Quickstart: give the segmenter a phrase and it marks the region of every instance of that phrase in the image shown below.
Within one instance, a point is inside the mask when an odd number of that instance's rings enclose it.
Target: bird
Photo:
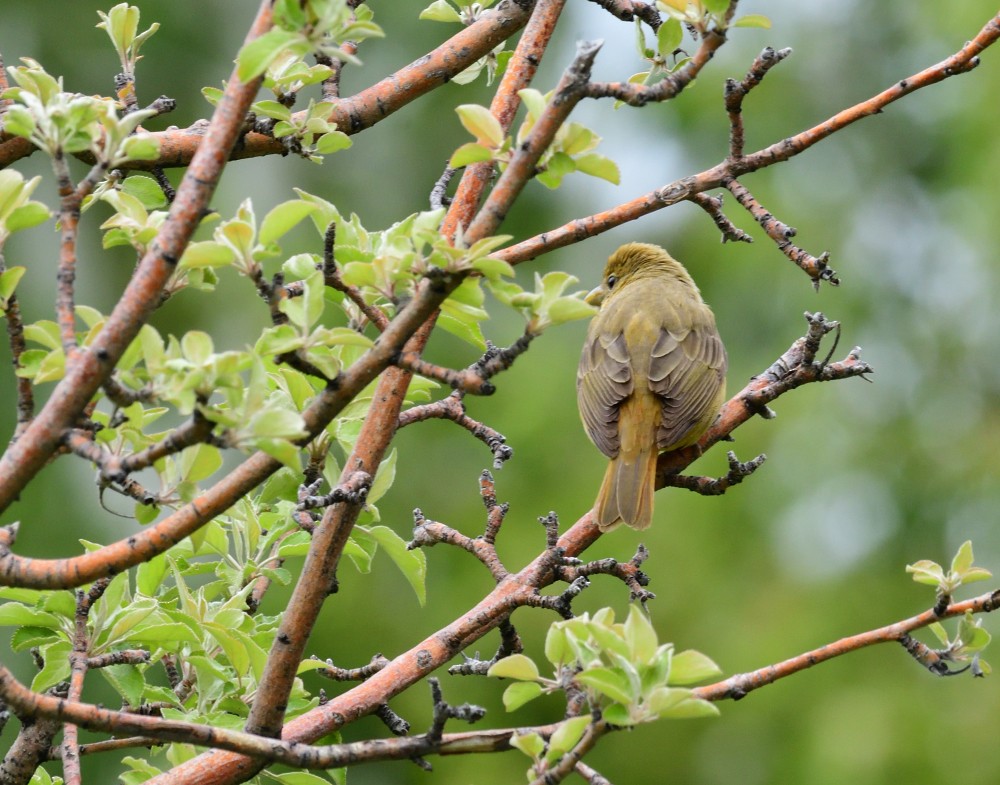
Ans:
[[[657,458],[660,453],[695,444],[716,419],[724,399],[728,356],[717,329],[714,314],[702,298],[699,289],[682,264],[658,245],[634,242],[621,246],[608,259],[601,284],[584,298],[600,308],[588,327],[577,373],[578,406],[588,437],[610,461],[594,505],[594,517],[601,531],[612,530],[622,523],[639,530],[647,528],[652,520]]]

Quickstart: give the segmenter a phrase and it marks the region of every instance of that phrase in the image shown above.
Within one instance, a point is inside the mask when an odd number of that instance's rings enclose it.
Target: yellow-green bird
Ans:
[[[726,352],[717,330],[714,317],[686,269],[658,245],[631,242],[614,251],[607,263],[602,284],[587,295],[587,302],[601,307],[588,328],[577,376],[578,405],[587,433],[599,450],[611,459],[595,503],[595,520],[604,532],[622,523],[639,530],[651,525],[657,454],[694,444],[715,420],[725,396]]]

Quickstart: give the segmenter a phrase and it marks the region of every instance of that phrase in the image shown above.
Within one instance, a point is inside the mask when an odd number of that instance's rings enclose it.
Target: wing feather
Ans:
[[[619,408],[622,402],[633,391],[633,379],[623,332],[611,336],[600,334],[588,336],[578,369],[577,384],[579,410],[589,437],[602,453],[611,458],[617,456],[620,446],[618,427]]]

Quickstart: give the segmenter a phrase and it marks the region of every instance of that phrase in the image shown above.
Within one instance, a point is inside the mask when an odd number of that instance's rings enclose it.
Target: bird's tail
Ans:
[[[623,522],[634,529],[640,530],[648,528],[652,521],[656,466],[658,453],[655,444],[646,449],[640,450],[637,455],[626,455],[622,452],[610,461],[595,503],[595,517],[601,531],[609,531]]]

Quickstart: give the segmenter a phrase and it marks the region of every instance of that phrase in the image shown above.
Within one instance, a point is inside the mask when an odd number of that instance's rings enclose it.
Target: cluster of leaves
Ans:
[[[164,718],[240,730],[245,724],[280,616],[247,613],[247,598],[259,577],[287,585],[292,575],[280,565],[285,558],[304,555],[310,537],[291,522],[290,504],[243,500],[226,516],[220,517],[164,554],[138,566],[132,581],[128,572],[116,576],[93,605],[86,621],[87,654],[90,658],[141,651],[149,656],[99,668],[101,675],[120,696],[128,711],[155,705]],[[73,592],[0,588],[0,625],[16,627],[11,644],[13,651],[33,650],[43,665],[30,686],[40,692],[70,677],[70,653],[74,645],[76,601]],[[288,703],[288,715],[292,718],[316,706],[320,699],[297,678]],[[156,755],[172,767],[198,754],[193,745],[172,744]],[[147,760],[127,759],[132,772],[123,776],[125,781],[139,783],[161,771]],[[378,536],[363,532],[367,541],[348,550],[353,561],[366,569]],[[180,682],[169,683],[162,660],[172,663]],[[324,665],[309,659],[299,667],[300,675]],[[98,546],[83,542],[89,550]]]
[[[2,261],[2,250],[9,237],[15,232],[29,229],[46,221],[51,214],[48,208],[42,203],[30,198],[42,178],[37,176],[27,181],[20,173],[10,169],[0,171],[0,261]],[[0,263],[0,310],[6,312],[10,299],[26,270],[24,266],[17,266],[6,269]]]
[[[518,680],[504,691],[504,704],[511,711],[544,694],[564,690],[570,685],[583,691],[592,710],[598,710],[609,724],[626,727],[659,719],[714,715],[719,712],[714,705],[693,696],[690,690],[679,686],[693,684],[718,675],[720,670],[707,656],[692,650],[675,652],[673,643],[660,644],[649,618],[634,604],[625,622],[616,622],[613,608],[608,608],[552,624],[545,641],[545,656],[553,668],[554,678],[543,678],[533,660],[522,654],[511,655],[494,664],[487,675]]]
[[[494,161],[502,168],[510,161],[512,150],[522,146],[552,96],[529,88],[518,92],[526,108],[526,116],[514,138],[504,134],[499,122],[486,107],[473,104],[460,105],[455,109],[462,124],[477,140],[458,147],[448,164],[455,169],[478,161]],[[570,122],[562,126],[538,163],[537,180],[548,188],[557,188],[565,176],[576,171],[618,184],[621,178],[617,165],[610,159],[592,151],[600,144],[601,138],[580,123]]]
[[[452,3],[447,0],[435,0],[420,12],[419,19],[449,23],[458,23],[468,26],[478,20],[482,12],[494,4],[495,0],[482,0],[482,2],[464,3]],[[501,42],[491,52],[451,79],[452,83],[461,85],[473,82],[485,71],[487,78],[487,86],[492,85],[496,78],[502,75],[513,52],[506,49],[506,42]]]
[[[517,680],[505,690],[503,698],[506,708],[511,711],[544,694],[562,691],[581,691],[591,712],[567,721],[547,743],[538,733],[519,734],[511,743],[533,759],[536,771],[548,768],[576,746],[592,719],[591,713],[598,714],[611,726],[628,727],[665,718],[685,718],[716,715],[719,710],[712,704],[693,696],[691,690],[679,685],[690,685],[718,675],[720,670],[707,656],[692,650],[675,652],[673,643],[660,643],[649,618],[634,604],[625,622],[616,622],[613,608],[603,608],[595,613],[552,624],[545,641],[545,655],[553,670],[553,678],[543,677],[534,661],[521,653],[501,659],[491,667],[488,675]]]
[[[930,560],[920,560],[906,567],[906,571],[911,574],[916,582],[934,587],[938,601],[947,601],[957,589],[966,584],[991,579],[992,573],[988,569],[975,566],[972,541],[965,541],[958,549],[947,571],[942,565]],[[972,672],[978,676],[988,675],[991,671],[990,665],[979,657],[991,640],[991,636],[981,625],[981,620],[968,613],[960,620],[956,634],[953,639],[939,622],[934,623],[929,627],[943,647],[937,654],[948,661],[957,662],[971,661]]]
[[[159,28],[159,23],[154,23],[146,30],[141,33],[138,32],[140,9],[135,6],[130,6],[126,3],[120,3],[106,13],[98,11],[101,21],[97,27],[106,31],[118,55],[124,73],[134,76],[135,66],[142,56],[138,54],[141,47]]]
[[[55,159],[66,155],[89,152],[104,169],[120,166],[130,161],[154,160],[158,154],[158,144],[151,136],[134,134],[140,123],[157,112],[153,110],[139,110],[120,117],[120,106],[115,99],[70,93],[63,90],[62,79],[50,76],[39,63],[29,58],[23,58],[25,65],[7,69],[16,85],[4,91],[1,97],[14,100],[14,105],[8,107],[4,116],[4,128],[7,133],[25,138]]]
[[[273,9],[274,28],[243,46],[237,57],[239,79],[247,81],[263,74],[273,63],[289,53],[299,59],[317,52],[327,58],[360,65],[358,58],[344,47],[345,42],[355,42],[385,35],[380,27],[374,23],[372,10],[366,4],[355,7],[346,0],[276,0]]]
[[[727,29],[726,14],[729,7],[729,0],[658,0],[657,7],[666,17],[655,32],[655,45],[651,47],[647,40],[644,24],[639,18],[635,18],[635,42],[638,56],[650,64],[648,68],[629,77],[628,83],[649,86],[655,84],[684,66],[691,59],[683,53],[682,45],[685,27],[700,36],[712,29],[721,32]],[[731,24],[735,27],[771,28],[768,17],[757,14],[749,14],[738,18]],[[616,102],[616,109],[622,102]]]

